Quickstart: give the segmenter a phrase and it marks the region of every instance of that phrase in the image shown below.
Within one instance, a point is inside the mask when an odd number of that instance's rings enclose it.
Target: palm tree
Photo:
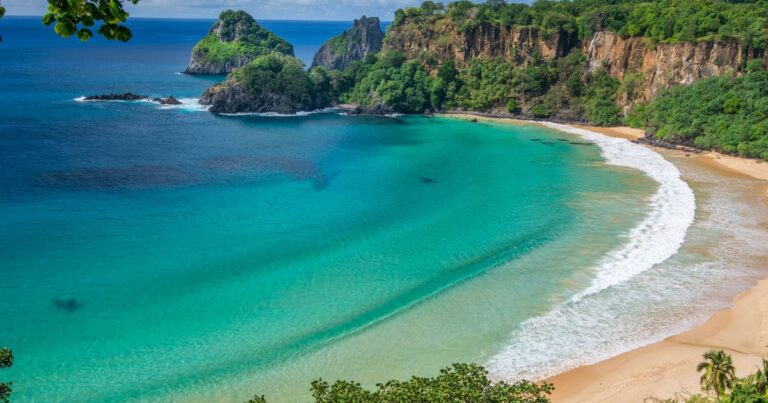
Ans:
[[[759,393],[763,393],[764,394],[768,393],[768,359],[763,358],[762,361],[762,369],[758,367],[758,369],[755,375],[755,386]]]
[[[719,351],[711,351],[704,354],[704,361],[698,364],[697,369],[698,372],[704,372],[700,379],[701,384],[703,389],[707,391],[713,391],[716,395],[718,403],[721,397],[727,390],[732,388],[735,377],[735,369],[732,363],[732,357],[721,350]]]

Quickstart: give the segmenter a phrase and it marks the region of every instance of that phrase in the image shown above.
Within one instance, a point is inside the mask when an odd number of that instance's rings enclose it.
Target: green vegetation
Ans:
[[[503,382],[493,383],[488,378],[488,373],[483,367],[473,364],[455,364],[451,367],[443,369],[437,377],[431,378],[414,377],[407,381],[391,380],[385,383],[377,384],[376,390],[371,391],[363,388],[359,383],[347,381],[337,381],[332,385],[322,380],[312,382],[311,392],[316,403],[340,403],[344,402],[367,403],[406,402],[475,402],[494,403],[498,402],[537,403],[549,402],[549,396],[555,387],[548,383],[539,384],[523,381],[512,384]],[[266,403],[263,396],[254,396],[248,403]]]
[[[301,106],[300,110],[310,110],[315,108],[316,102],[316,94],[315,85],[305,69],[303,63],[294,57],[275,52],[258,57],[244,67],[237,69],[228,77],[227,82],[234,81],[246,88],[252,95],[280,94],[295,104]]]
[[[197,56],[199,63],[211,63],[218,64],[241,58],[252,58],[274,52],[293,56],[293,48],[291,44],[258,24],[252,16],[245,12],[229,10],[221,13],[219,18],[218,27],[206,36],[194,47],[193,51]]]
[[[701,362],[697,367],[697,372],[704,372],[700,379],[700,383],[705,391],[712,392],[717,396],[718,402],[728,389],[732,389],[735,377],[735,369],[733,365],[731,356],[726,354],[721,350],[719,351],[711,351],[704,354],[705,361]]]
[[[768,403],[768,359],[762,359],[762,367],[756,368],[756,372],[744,378],[735,377],[735,370],[732,364],[732,357],[721,350],[707,352],[703,355],[704,361],[697,365],[697,370],[703,374],[700,381],[702,389],[706,394],[692,396],[685,401],[689,403],[704,403],[713,401],[710,396],[714,395],[714,401],[725,403]],[[665,402],[674,402],[678,401],[673,399]]]
[[[7,348],[0,348],[0,369],[12,367],[14,358],[11,350]],[[12,383],[8,383],[0,382],[0,403],[8,403],[12,392]]]
[[[447,5],[426,1],[419,7],[411,7],[396,11],[393,27],[406,23],[434,22],[447,17],[462,32],[469,32],[481,25],[488,23],[504,26],[534,27],[545,34],[560,32],[575,34],[582,38],[590,38],[595,31],[609,30],[624,36],[645,36],[656,42],[671,43],[689,41],[717,39],[736,39],[756,49],[764,49],[768,44],[768,6],[764,0],[656,0],[579,0],[565,1],[537,0],[530,6],[516,3],[508,4],[503,0],[489,0],[482,4],[476,4],[467,0],[461,0]]]
[[[43,16],[43,23],[48,26],[53,25],[55,33],[62,37],[67,38],[75,35],[82,41],[88,41],[93,35],[92,27],[98,22],[102,23],[97,32],[108,40],[129,41],[132,36],[130,29],[121,24],[127,20],[128,14],[124,9],[124,3],[129,2],[137,5],[139,0],[49,0],[48,12]],[[0,19],[5,15],[5,8],[0,5]]]
[[[615,124],[621,122],[621,112],[614,101],[621,89],[620,84],[601,69],[593,73],[586,72],[584,56],[577,51],[566,57],[553,61],[548,61],[536,56],[527,66],[517,67],[500,59],[473,59],[467,67],[457,68],[453,61],[449,60],[437,66],[433,60],[406,60],[399,52],[385,51],[378,55],[352,65],[342,73],[341,85],[336,87],[341,101],[363,105],[382,105],[391,110],[407,113],[420,113],[426,110],[461,110],[503,112],[538,118],[555,117],[568,120],[585,121],[600,125]]]
[[[760,61],[753,61],[749,66],[749,72],[741,77],[724,76],[699,80],[690,86],[677,86],[664,93],[648,104],[639,106],[631,116],[630,123],[635,126],[644,127],[649,133],[662,140],[749,157],[768,159],[768,73]]]

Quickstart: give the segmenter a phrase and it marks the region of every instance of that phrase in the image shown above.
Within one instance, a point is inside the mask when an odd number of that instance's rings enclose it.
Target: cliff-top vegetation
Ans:
[[[505,26],[532,27],[540,29],[544,34],[557,32],[576,33],[581,39],[588,39],[596,32],[606,30],[615,32],[626,37],[646,37],[656,43],[672,43],[702,40],[738,40],[754,48],[763,49],[768,45],[768,4],[763,0],[581,0],[566,1],[538,0],[531,5],[514,3],[508,4],[502,0],[491,0],[479,5],[467,0],[462,0],[446,5],[426,0],[420,7],[410,7],[396,11],[393,27],[408,23],[435,22],[442,19],[449,20],[463,32],[467,32],[484,23],[490,23]]]

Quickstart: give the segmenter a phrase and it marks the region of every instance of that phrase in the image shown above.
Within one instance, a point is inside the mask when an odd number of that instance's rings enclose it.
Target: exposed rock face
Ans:
[[[342,70],[351,62],[357,60],[362,60],[367,54],[371,53],[376,54],[381,50],[384,38],[384,33],[381,29],[380,19],[376,17],[369,18],[363,15],[359,20],[355,20],[352,28],[344,32],[340,35],[325,42],[318,52],[314,55],[311,67],[321,66],[327,69],[335,69]]]
[[[212,27],[208,35],[201,40],[193,49],[190,61],[184,73],[199,75],[223,75],[247,64],[257,57],[272,52],[276,52],[293,56],[293,47],[287,42],[259,25],[252,16],[245,12],[228,10],[222,13],[217,21]]]
[[[243,85],[236,83],[228,85],[216,85],[205,91],[200,100],[201,104],[211,106],[209,110],[214,113],[226,114],[245,113],[268,113],[293,114],[300,111],[313,109],[291,100],[286,96],[274,93],[255,93],[246,89]]]
[[[508,62],[518,65],[524,65],[535,54],[547,59],[553,59],[567,55],[572,49],[581,46],[576,34],[556,33],[550,36],[543,36],[537,27],[505,27],[489,23],[481,24],[464,34],[450,20],[445,20],[440,24],[426,28],[415,24],[406,22],[389,29],[384,48],[401,52],[408,59],[415,58],[425,52],[440,61],[452,60],[459,66],[465,65],[474,58],[492,58],[499,57]]]
[[[164,105],[179,105],[183,103],[172,96],[161,98],[144,96],[128,92],[129,93],[115,94],[109,94],[86,96],[83,100],[90,101],[146,101],[158,103]]]
[[[587,58],[588,68],[593,71],[603,67],[616,79],[624,81],[631,73],[638,82],[633,97],[627,96],[622,100],[625,107],[639,101],[644,101],[654,97],[662,90],[677,84],[690,84],[699,79],[707,77],[718,76],[730,71],[737,74],[741,73],[746,61],[761,56],[758,52],[743,48],[737,41],[721,42],[712,41],[693,43],[665,44],[652,45],[646,38],[623,38],[613,32],[598,32],[586,43],[583,50]],[[768,53],[764,56],[768,62]]]

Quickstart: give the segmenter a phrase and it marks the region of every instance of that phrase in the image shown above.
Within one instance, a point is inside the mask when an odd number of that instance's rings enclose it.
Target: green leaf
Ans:
[[[93,35],[92,31],[88,29],[82,28],[84,29],[80,29],[77,33],[78,38],[83,42],[85,42],[89,40]]]
[[[69,37],[75,33],[76,29],[75,25],[68,21],[58,21],[54,27],[54,31],[59,35],[65,38]]]
[[[48,13],[44,15],[42,21],[46,26],[50,26],[56,19],[54,14],[52,13]]]
[[[4,7],[0,6],[0,18],[2,18],[5,14],[6,11]]]

